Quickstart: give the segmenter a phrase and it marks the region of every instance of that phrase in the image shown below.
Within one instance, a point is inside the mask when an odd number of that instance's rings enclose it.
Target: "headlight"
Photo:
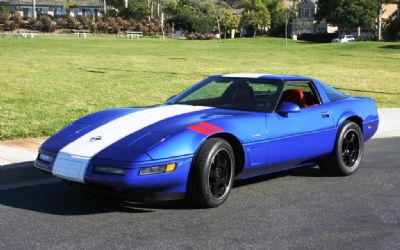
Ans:
[[[40,160],[45,162],[52,163],[54,158],[52,156],[42,153],[40,153],[38,157],[39,159]]]
[[[99,173],[110,174],[119,175],[123,175],[125,174],[125,170],[124,169],[112,167],[99,165],[95,165],[94,168],[94,172]]]
[[[158,166],[141,168],[139,172],[139,175],[143,176],[143,175],[160,174],[158,173],[170,172],[174,171],[176,167],[176,165],[175,163],[171,163],[169,164]]]

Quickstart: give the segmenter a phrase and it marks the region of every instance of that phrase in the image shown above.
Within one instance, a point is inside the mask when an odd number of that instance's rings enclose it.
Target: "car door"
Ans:
[[[302,101],[292,97],[292,102],[300,106],[300,111],[292,113],[283,113],[275,112],[267,114],[267,127],[268,141],[267,145],[268,159],[268,166],[271,168],[284,168],[294,166],[319,156],[327,154],[333,150],[333,144],[335,137],[335,125],[331,112],[326,104],[321,103],[319,96],[312,82],[310,81],[292,81],[286,82],[282,96],[278,106],[284,101],[289,102],[291,101],[290,97],[283,100],[288,92],[302,92],[304,97]]]

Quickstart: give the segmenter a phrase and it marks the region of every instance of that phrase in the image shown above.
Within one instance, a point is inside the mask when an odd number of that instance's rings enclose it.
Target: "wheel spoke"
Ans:
[[[353,133],[352,132],[350,142],[354,144],[355,142],[355,134]]]
[[[219,155],[217,154],[214,159],[213,164],[213,165],[217,167],[220,163]]]
[[[211,192],[215,195],[219,194],[218,193],[218,185],[219,187],[218,182],[214,182],[211,188]]]
[[[360,147],[359,140],[359,136],[356,131],[352,130],[351,129],[344,137],[342,143],[342,159],[344,164],[348,167],[353,167],[356,163],[359,156]]]
[[[349,165],[349,158],[347,153],[343,159],[344,163],[347,165]]]
[[[210,172],[210,177],[209,175],[210,179],[211,179],[215,181],[217,177],[217,174],[215,169],[211,169]]]
[[[219,198],[224,196],[227,191],[230,182],[231,174],[231,159],[228,152],[225,150],[221,150],[215,155],[210,167],[209,178],[209,184],[210,190],[212,194],[215,198]]]
[[[220,189],[219,190],[221,195],[223,195],[225,193],[226,189],[226,185],[223,183],[220,184]]]

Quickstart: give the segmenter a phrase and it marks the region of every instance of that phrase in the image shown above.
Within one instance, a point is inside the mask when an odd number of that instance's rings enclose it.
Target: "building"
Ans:
[[[82,16],[90,16],[94,18],[98,16],[100,12],[103,8],[103,0],[72,0],[73,6],[69,9],[70,15],[75,17]],[[64,16],[68,13],[65,7],[68,1],[66,0],[36,0],[36,14],[46,14],[55,17]],[[10,10],[18,12],[21,16],[26,17],[32,17],[33,13],[32,0],[0,0],[0,6],[4,6],[10,9]]]
[[[382,18],[385,22],[386,21],[397,12],[400,10],[398,8],[399,4],[385,4],[383,5]]]
[[[334,33],[338,31],[338,27],[330,25],[324,20],[318,22],[315,17],[317,10],[317,0],[300,0],[295,7],[296,14],[296,18],[291,22],[291,31],[293,34],[312,33]]]
[[[323,19],[320,23],[316,20],[315,16],[317,12],[317,6],[318,0],[301,0],[295,5],[293,1],[287,0],[284,1],[286,8],[294,8],[296,12],[296,18],[291,22],[290,26],[292,34],[313,33],[334,33],[338,31],[338,27],[330,25]],[[385,21],[389,19],[392,15],[398,11],[398,4],[383,4],[383,12],[382,19]],[[371,34],[371,31],[367,28],[363,31]],[[360,35],[360,29],[356,32]]]

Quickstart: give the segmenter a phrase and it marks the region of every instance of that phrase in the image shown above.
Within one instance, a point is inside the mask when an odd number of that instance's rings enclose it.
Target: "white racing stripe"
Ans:
[[[178,115],[184,114],[207,109],[211,107],[192,106],[186,105],[167,105],[165,106],[156,107],[135,112],[116,119],[93,130],[67,145],[61,149],[57,156],[53,166],[53,174],[62,178],[84,183],[84,176],[89,163],[92,157],[109,146],[123,138],[133,133],[158,122]],[[97,136],[101,140],[94,140]]]

